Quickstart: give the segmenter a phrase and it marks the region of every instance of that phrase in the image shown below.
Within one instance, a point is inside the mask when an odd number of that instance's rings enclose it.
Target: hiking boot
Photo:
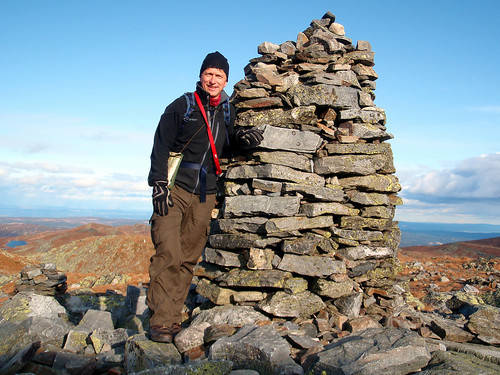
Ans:
[[[181,331],[181,327],[179,323],[175,323],[169,326],[161,325],[155,325],[150,328],[150,339],[156,342],[171,343],[174,337],[177,333]]]

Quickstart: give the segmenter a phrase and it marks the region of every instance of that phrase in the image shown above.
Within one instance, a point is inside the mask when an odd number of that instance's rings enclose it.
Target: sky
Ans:
[[[375,0],[331,1],[213,1],[53,0],[1,0],[0,10],[0,216],[12,215],[12,206],[25,214],[43,207],[53,207],[58,213],[91,210],[119,210],[129,212],[132,217],[148,218],[151,210],[151,191],[146,182],[153,137],[160,116],[168,104],[183,93],[194,89],[205,54],[218,50],[228,58],[230,65],[229,81],[226,90],[231,95],[233,85],[244,77],[243,69],[250,59],[258,57],[257,48],[262,42],[280,43],[296,40],[298,34],[328,11],[332,12],[354,44],[359,40],[369,41],[375,54],[375,70],[378,75],[375,104],[387,112],[387,132],[394,136],[391,142],[404,205],[396,209],[396,221],[500,224],[500,77],[498,70],[500,58],[498,17],[500,2],[496,0],[461,1],[451,0],[427,1]]]

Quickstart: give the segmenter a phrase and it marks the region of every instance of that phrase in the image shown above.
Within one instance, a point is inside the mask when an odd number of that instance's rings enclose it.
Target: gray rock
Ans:
[[[315,106],[303,106],[285,110],[280,108],[261,110],[247,110],[238,114],[236,124],[242,126],[250,126],[269,125],[282,126],[290,124],[311,124],[316,122],[318,118],[315,113]]]
[[[321,137],[311,132],[292,129],[288,129],[271,126],[264,126],[263,139],[259,147],[275,150],[279,150],[309,153],[314,153],[321,143]]]
[[[379,241],[383,240],[383,233],[379,231],[352,230],[341,229],[333,227],[331,230],[334,236],[341,238],[357,241]]]
[[[275,216],[293,216],[297,214],[300,206],[300,197],[280,197],[258,196],[249,196],[239,195],[241,196],[227,197],[225,198],[224,207],[224,218],[247,216],[258,216],[262,215]]]
[[[298,171],[289,167],[272,164],[266,164],[264,165],[246,165],[231,167],[227,170],[226,178],[231,179],[239,179],[266,178],[280,180],[290,181],[302,184],[321,186],[326,185],[323,177],[316,174]]]
[[[388,328],[374,328],[340,339],[329,345],[325,346],[325,350],[314,355],[313,362],[307,369],[314,374],[328,373],[329,374],[409,374],[426,366],[431,357],[423,339],[413,332],[404,329]]]
[[[77,330],[70,330],[67,334],[66,340],[65,340],[63,348],[66,351],[73,353],[83,353],[85,348],[88,346],[87,339],[89,335],[89,331]]]
[[[114,324],[112,318],[111,312],[107,311],[92,310],[88,310],[78,324],[75,329],[78,331],[83,331],[89,333],[97,329],[101,329],[109,331],[114,331]]]
[[[344,281],[340,282],[336,282],[322,279],[317,279],[315,283],[313,284],[312,289],[313,292],[321,296],[332,298],[334,299],[351,294],[353,290],[354,285],[353,281],[349,280]]]
[[[246,262],[242,254],[208,247],[205,247],[203,251],[203,260],[208,263],[216,264],[221,266],[232,267],[242,267]]]
[[[8,321],[12,323],[19,323],[30,317],[58,318],[60,314],[62,315],[66,314],[66,310],[54,297],[35,294],[30,292],[19,293],[4,303],[0,308],[0,317],[2,317],[2,321]]]
[[[143,287],[138,287],[130,285],[127,285],[127,291],[125,301],[125,305],[127,312],[136,315],[141,315],[145,313],[148,308],[146,304],[146,293],[147,289]]]
[[[364,176],[348,177],[339,179],[339,184],[345,188],[359,188],[365,190],[370,190],[374,192],[389,193],[395,193],[401,190],[401,186],[396,176],[390,175],[372,174],[374,175]]]
[[[297,85],[290,88],[287,94],[292,102],[297,106],[308,106],[312,104],[331,107],[334,108],[359,108],[358,99],[358,89],[355,88],[338,86],[321,84],[312,86],[302,85]]]
[[[342,189],[336,188],[330,185],[324,187],[320,186],[321,187],[316,186],[300,184],[285,182],[283,185],[283,193],[298,193],[310,198],[314,198],[315,200],[333,202],[341,202],[344,200],[345,194]]]
[[[313,255],[317,250],[318,246],[324,247],[328,246],[324,243],[330,240],[321,235],[310,233],[306,233],[303,237],[297,238],[290,240],[284,240],[282,243],[282,250],[286,253],[292,253],[302,255]]]
[[[275,288],[284,288],[287,279],[292,278],[292,274],[290,272],[286,272],[279,270],[255,270],[233,269],[226,274],[219,277],[220,285],[232,287],[243,287],[264,288],[268,287]]]
[[[393,229],[394,224],[391,218],[377,218],[354,216],[341,216],[340,221],[339,228],[353,230],[370,229],[378,231],[388,231]]]
[[[139,334],[129,339],[126,344],[124,358],[124,366],[127,373],[132,373],[164,366],[172,364],[179,364],[183,362],[180,354],[173,344],[159,343],[148,340],[144,334]]]
[[[273,43],[267,42],[262,42],[258,47],[258,53],[261,54],[273,53],[278,51],[280,47],[279,45]]]
[[[333,258],[325,256],[311,256],[303,255],[285,254],[278,266],[278,269],[312,277],[326,277],[336,273],[346,273],[346,264],[342,261],[334,260]]]
[[[492,306],[478,306],[477,311],[470,315],[467,327],[471,332],[477,335],[480,340],[491,345],[500,345],[500,309]]]
[[[316,313],[326,307],[326,306],[320,297],[308,291],[304,291],[296,294],[290,294],[279,291],[268,297],[257,305],[258,308],[268,313],[278,317],[303,318],[308,317]]]
[[[250,88],[242,90],[241,90],[237,92],[236,97],[239,99],[247,99],[260,98],[267,97],[270,95],[269,94],[265,89],[261,88]]]
[[[281,182],[264,180],[258,179],[253,179],[252,182],[252,188],[261,190],[272,193],[281,193],[282,187],[283,184]]]
[[[246,254],[248,259],[246,263],[246,267],[251,270],[264,269],[273,269],[273,261],[276,255],[274,251],[270,249],[266,249],[250,248]]]
[[[19,374],[19,371],[25,366],[27,362],[33,358],[36,352],[41,346],[41,341],[37,341],[29,344],[17,353],[4,365],[0,362],[0,374],[5,375],[12,375]]]
[[[313,33],[309,39],[311,43],[318,43],[324,46],[326,51],[331,53],[340,52],[344,50],[343,45],[337,41],[337,40],[331,32],[325,31],[320,29],[316,29]]]
[[[358,245],[360,246],[342,248],[338,249],[338,252],[350,260],[378,259],[389,257],[393,255],[393,251],[387,247],[376,247],[372,246]]]
[[[430,326],[431,330],[444,340],[462,343],[470,341],[474,338],[474,335],[464,329],[464,324],[449,319],[441,318],[436,317],[432,322]]]
[[[339,297],[334,301],[334,305],[338,308],[339,312],[344,315],[351,319],[359,316],[361,307],[362,300],[363,296],[362,293],[353,292],[353,293]]]
[[[298,154],[293,152],[282,151],[266,152],[261,151],[252,153],[252,158],[259,162],[263,163],[276,164],[285,166],[301,170],[307,172],[313,172],[313,165],[312,158],[302,154]]]
[[[266,97],[262,98],[257,98],[240,101],[234,105],[237,109],[244,108],[248,108],[252,109],[261,108],[275,107],[279,107],[283,106],[281,98],[277,97]],[[276,81],[278,82],[272,85],[277,85],[282,83],[282,81]]]
[[[229,325],[239,327],[248,324],[252,324],[269,320],[269,318],[258,312],[252,307],[248,306],[222,306],[216,307],[209,310],[204,310],[194,318],[190,326],[180,332],[175,338],[175,343],[180,352],[184,352],[192,348],[203,345],[205,331],[208,327],[216,325]]]
[[[266,232],[270,234],[278,232],[284,232],[288,231],[309,229],[318,228],[324,228],[329,227],[333,225],[333,216],[318,216],[313,218],[301,217],[294,217],[272,218],[266,222],[265,227]]]
[[[415,374],[422,375],[451,375],[474,374],[495,375],[500,373],[500,366],[480,359],[473,355],[469,354],[454,352],[436,351],[432,353],[432,358],[427,366]]]
[[[355,175],[370,175],[375,173],[381,169],[385,165],[386,161],[384,155],[380,154],[376,154],[372,155],[339,155],[317,158],[314,163],[314,171],[321,175],[330,174],[347,173]]]
[[[443,345],[446,351],[461,352],[459,353],[471,354],[482,360],[490,362],[500,366],[500,348],[492,346],[488,346],[468,343],[458,343],[449,341],[426,338],[426,342],[430,345],[434,345],[438,344]]]
[[[320,203],[305,203],[301,205],[299,213],[308,217],[314,217],[319,216],[325,214],[331,214],[340,216],[342,215],[351,216],[355,216],[359,214],[359,210],[343,204],[335,202],[322,202]]]
[[[56,353],[52,368],[56,373],[83,374],[92,374],[96,367],[96,362],[95,358],[87,355],[70,353],[58,351]]]
[[[368,155],[381,154],[387,154],[391,149],[391,145],[388,143],[356,143],[352,144],[332,143],[328,143],[325,147],[329,154],[364,154]]]
[[[264,225],[268,219],[263,217],[242,217],[244,218],[222,219],[218,219],[215,224],[219,230],[225,233],[231,233],[235,234],[243,232],[258,233],[265,233]]]
[[[196,289],[196,293],[208,299],[217,305],[226,305],[230,304],[233,297],[236,292],[230,289],[220,287],[219,285],[210,281],[206,279],[201,279],[197,284]]]
[[[252,369],[256,371],[261,375],[269,375],[278,373],[283,374],[295,374],[300,375],[304,374],[302,367],[294,362],[290,357],[290,348],[287,342],[276,331],[272,325],[260,327],[253,325],[246,325],[233,336],[217,340],[210,348],[209,355],[209,359],[214,360],[228,360],[234,363],[234,369]]]

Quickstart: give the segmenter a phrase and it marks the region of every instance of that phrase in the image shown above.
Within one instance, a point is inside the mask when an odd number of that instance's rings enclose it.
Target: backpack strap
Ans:
[[[230,122],[230,110],[229,99],[228,99],[223,102],[224,119],[227,128],[229,126]]]
[[[186,100],[187,106],[186,112],[183,114],[182,128],[183,130],[184,126],[189,120],[195,108],[195,101],[194,94],[191,92],[187,92],[183,94]]]

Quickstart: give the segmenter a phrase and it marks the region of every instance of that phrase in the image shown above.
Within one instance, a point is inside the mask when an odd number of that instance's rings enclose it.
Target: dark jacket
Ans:
[[[186,97],[182,96],[175,100],[167,107],[160,120],[155,134],[153,147],[151,155],[151,167],[148,178],[148,182],[151,187],[155,181],[167,181],[167,162],[170,151],[180,152],[187,143],[183,151],[183,161],[206,166],[208,172],[206,190],[207,194],[213,194],[217,191],[215,169],[212,153],[205,123],[203,116],[197,105],[187,122],[183,124],[183,117],[187,109]],[[222,157],[228,154],[228,141],[232,142],[234,130],[235,110],[234,106],[230,103],[230,124],[226,126],[222,103],[229,98],[222,90],[220,104],[215,108],[209,106],[209,94],[202,88],[198,82],[196,90],[208,116],[218,155]],[[181,167],[177,174],[175,184],[192,193],[200,194],[200,176],[199,171],[193,169]]]

